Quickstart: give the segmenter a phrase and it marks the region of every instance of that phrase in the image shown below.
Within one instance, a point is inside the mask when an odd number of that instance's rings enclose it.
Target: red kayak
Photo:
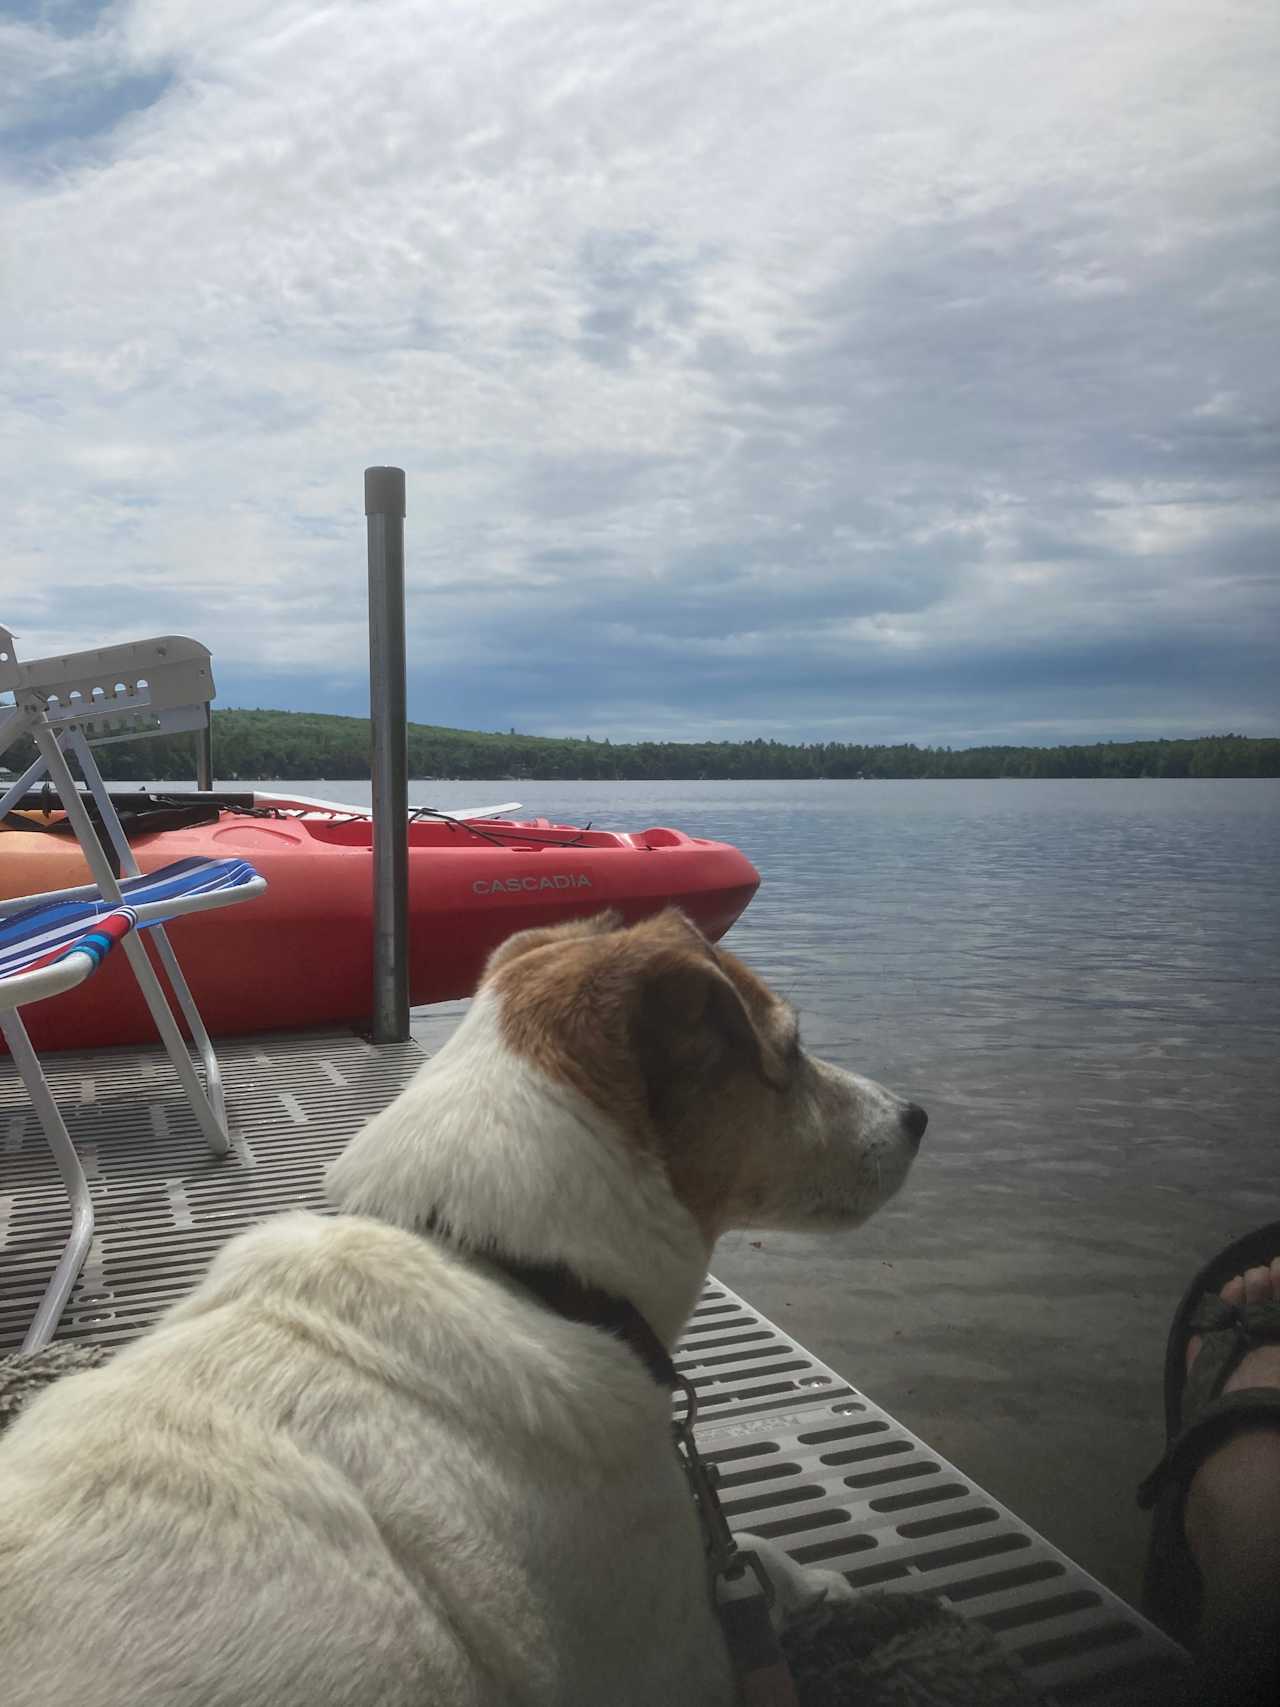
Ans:
[[[182,822],[201,813],[191,796],[170,795],[130,814],[118,796],[135,857],[143,873],[187,856],[243,856],[269,880],[267,894],[209,917],[181,919],[167,928],[206,1024],[213,1035],[247,1034],[285,1028],[364,1024],[371,1009],[372,826],[367,810],[277,795],[243,794],[204,804],[204,822]],[[416,1006],[470,995],[490,951],[515,931],[587,916],[611,906],[631,923],[669,904],[681,907],[713,941],[723,935],[746,908],[760,883],[754,866],[737,848],[665,828],[613,833],[525,819],[411,815],[409,834],[410,998]],[[114,957],[82,987],[24,1010],[24,1020],[37,1049],[88,1048],[153,1040],[153,1024],[125,962]],[[12,814],[0,835],[0,897],[40,892],[91,881],[74,838],[53,833],[61,813],[31,819]],[[162,810],[164,828],[148,828]]]

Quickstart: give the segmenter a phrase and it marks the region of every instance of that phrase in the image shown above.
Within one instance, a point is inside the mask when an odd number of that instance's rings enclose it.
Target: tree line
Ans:
[[[995,746],[961,748],[824,742],[789,744],[759,738],[740,742],[630,742],[463,731],[412,723],[408,725],[409,771],[414,778],[473,780],[731,780],[1226,777],[1280,777],[1280,739],[1223,734],[1183,740],[1149,740],[1049,747]],[[370,726],[367,719],[300,712],[228,709],[213,712],[214,771],[220,783],[266,779],[361,780],[370,777]],[[96,752],[104,775],[113,780],[179,779],[194,776],[193,737],[182,736],[99,747]],[[31,762],[15,749],[4,760],[14,770]]]

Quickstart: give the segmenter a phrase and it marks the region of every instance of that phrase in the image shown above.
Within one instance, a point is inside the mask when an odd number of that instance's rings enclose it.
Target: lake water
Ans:
[[[1260,1182],[1241,1137],[1276,1125],[1280,982],[1280,781],[1081,781],[411,784],[411,803],[453,806],[519,797],[529,814],[609,828],[667,824],[739,845],[762,872],[761,890],[728,942],[800,1008],[807,1046],[908,1092],[932,1110],[931,1147],[1032,1167],[1039,1183],[1131,1173],[1140,1156],[1165,1184],[1203,1192],[1206,1144],[1220,1149],[1214,1193],[1254,1202]],[[368,784],[321,782],[279,786],[367,804]]]
[[[1159,1371],[1171,1309],[1194,1268],[1229,1237],[1280,1213],[1280,1068],[1280,781],[1149,781],[412,784],[411,801],[446,808],[519,797],[530,815],[632,829],[663,823],[741,846],[762,872],[762,889],[728,943],[799,1007],[807,1046],[925,1103],[932,1121],[912,1177],[898,1199],[862,1230],[838,1236],[731,1234],[716,1248],[715,1271],[1115,1589],[1135,1596],[1145,1533],[1132,1486],[1159,1454]],[[458,1004],[419,1015],[414,1027],[430,1048],[457,1022]],[[281,788],[367,803],[368,784],[315,783]]]

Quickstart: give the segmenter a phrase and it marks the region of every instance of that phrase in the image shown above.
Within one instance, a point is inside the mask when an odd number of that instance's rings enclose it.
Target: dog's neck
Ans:
[[[418,1232],[445,1225],[459,1242],[478,1251],[490,1248],[517,1262],[563,1266],[584,1285],[601,1289],[633,1304],[668,1349],[676,1343],[705,1279],[708,1252],[694,1217],[675,1197],[660,1163],[637,1148],[612,1120],[568,1085],[556,1082],[512,1052],[501,1039],[495,997],[482,991],[447,1044],[423,1067],[408,1090],[362,1130],[328,1172],[325,1194],[339,1211],[369,1215]]]
[[[659,1385],[673,1391],[679,1378],[667,1350],[632,1301],[583,1283],[564,1265],[517,1260],[490,1245],[478,1250],[460,1244],[454,1231],[433,1215],[427,1231],[441,1241],[493,1269],[564,1319],[601,1329],[627,1344]]]

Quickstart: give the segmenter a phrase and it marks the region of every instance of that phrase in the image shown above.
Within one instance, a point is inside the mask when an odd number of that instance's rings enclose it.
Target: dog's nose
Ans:
[[[918,1104],[909,1103],[903,1111],[901,1117],[902,1124],[913,1141],[918,1146],[924,1135],[928,1122],[928,1115],[926,1110]]]

